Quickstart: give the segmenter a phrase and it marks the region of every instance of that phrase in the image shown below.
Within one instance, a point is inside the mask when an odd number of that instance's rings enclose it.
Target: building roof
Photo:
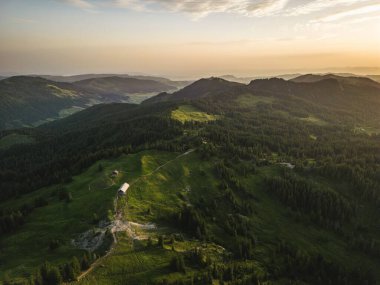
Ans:
[[[125,193],[129,187],[129,184],[127,183],[123,183],[125,184],[122,184],[118,191],[120,191]]]

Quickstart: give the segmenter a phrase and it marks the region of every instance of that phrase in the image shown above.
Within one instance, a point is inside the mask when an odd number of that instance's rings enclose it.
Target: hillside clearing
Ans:
[[[196,108],[191,105],[183,105],[181,106],[180,106],[175,110],[171,112],[171,118],[179,121],[183,123],[187,121],[192,121],[203,122],[212,121],[218,119],[218,116],[210,114],[208,114]]]

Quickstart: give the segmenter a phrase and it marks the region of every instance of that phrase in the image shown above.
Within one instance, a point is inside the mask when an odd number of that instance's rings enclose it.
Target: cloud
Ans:
[[[375,13],[380,12],[380,4],[376,4],[378,5],[371,5],[353,9],[328,15],[328,16],[317,19],[312,22],[332,22],[347,18],[348,17],[362,16],[362,15]]]
[[[213,13],[235,13],[247,16],[259,16],[257,17],[273,15],[280,12],[287,4],[290,0],[210,0],[114,0],[113,3],[115,6],[120,7],[138,10],[155,11],[163,11],[180,12],[188,14],[195,18],[200,18]]]
[[[95,12],[100,8],[109,6],[140,11],[159,12],[174,12],[187,14],[193,19],[199,19],[215,13],[232,13],[250,17],[261,17],[277,15],[282,16],[297,16],[307,15],[319,12],[328,13],[325,17],[315,18],[313,14],[311,21],[312,23],[325,22],[330,22],[350,16],[362,15],[371,11],[374,7],[378,0],[303,0],[299,2],[287,0],[106,0],[102,1],[88,0],[60,0],[69,4],[91,12]],[[290,4],[294,4],[291,8],[287,8]]]
[[[76,7],[83,9],[91,9],[95,8],[95,5],[87,1],[83,0],[63,0],[67,3]]]
[[[353,5],[361,4],[362,2],[365,6],[366,5],[371,2],[375,2],[372,0],[315,0],[308,3],[301,5],[299,5],[288,10],[286,13],[289,16],[294,16],[305,15],[325,10],[328,10],[333,8],[340,7],[341,9],[345,9],[345,7]]]

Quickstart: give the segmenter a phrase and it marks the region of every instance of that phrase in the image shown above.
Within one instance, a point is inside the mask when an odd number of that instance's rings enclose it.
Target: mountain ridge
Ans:
[[[73,83],[67,82],[56,82],[42,77],[20,76],[14,76],[0,80],[0,129],[7,129],[33,126],[41,123],[47,120],[56,119],[70,114],[79,110],[98,103],[125,102],[133,101],[138,102],[153,95],[158,93],[163,90],[176,90],[176,86],[171,86],[151,80],[131,78],[118,78],[118,77],[90,79]]]

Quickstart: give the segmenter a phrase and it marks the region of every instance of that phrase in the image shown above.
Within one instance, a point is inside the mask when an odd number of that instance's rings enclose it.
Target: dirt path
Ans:
[[[132,222],[127,221],[123,221],[122,213],[117,208],[117,204],[118,196],[116,195],[113,202],[114,206],[114,212],[115,218],[111,225],[110,229],[113,237],[114,242],[113,242],[109,251],[103,256],[99,258],[93,263],[91,265],[87,270],[83,272],[77,277],[77,281],[79,281],[85,277],[97,267],[101,264],[101,262],[111,254],[115,248],[117,244],[116,232],[121,231],[126,231],[130,237],[139,239],[140,237],[136,235],[133,231],[132,226],[141,228],[146,229],[154,229],[156,225],[150,224],[144,225]],[[173,159],[159,166],[155,169],[149,173],[141,176],[130,184],[130,186],[143,179],[155,173],[167,165],[174,161],[195,151],[195,149],[191,149],[182,154],[179,155]],[[89,187],[90,191],[90,189],[90,182]]]

